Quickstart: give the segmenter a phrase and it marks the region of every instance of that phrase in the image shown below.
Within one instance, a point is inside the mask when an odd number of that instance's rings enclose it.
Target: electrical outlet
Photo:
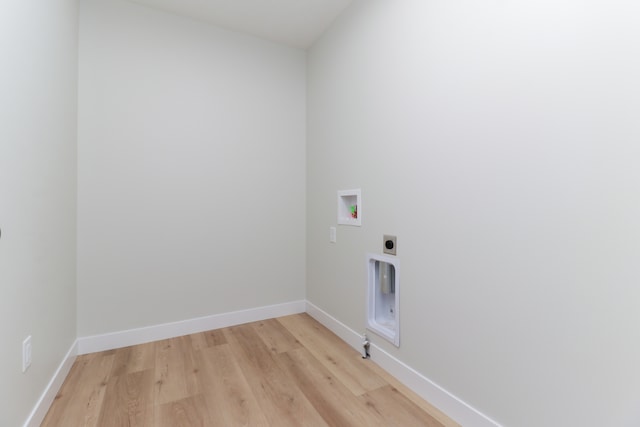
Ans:
[[[23,342],[22,350],[22,372],[24,373],[28,369],[32,362],[32,339],[29,335]]]
[[[396,236],[388,235],[383,235],[383,251],[384,253],[392,255],[396,255],[397,238]]]

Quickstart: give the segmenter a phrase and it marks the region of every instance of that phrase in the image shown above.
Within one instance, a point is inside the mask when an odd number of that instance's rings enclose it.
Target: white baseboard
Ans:
[[[292,302],[214,315],[181,321],[93,336],[78,338],[78,355],[124,347],[216,329],[283,316],[305,312],[305,300]]]
[[[398,359],[388,353],[378,346],[372,343],[370,347],[371,359],[402,383],[462,426],[477,427],[500,427],[502,426],[441,387]],[[362,335],[352,329],[311,303],[306,301],[306,312],[359,352],[362,352]]]
[[[73,364],[77,355],[107,350],[221,328],[278,317],[306,312],[359,352],[362,351],[362,336],[358,333],[308,301],[296,301],[287,303],[227,313],[153,326],[100,335],[78,338],[73,344],[26,421],[23,427],[36,427],[40,425]],[[462,426],[483,427],[501,427],[500,425],[387,352],[375,344],[371,344],[370,351],[371,359],[401,382]]]
[[[40,426],[63,383],[72,367],[77,355],[78,341],[76,340],[72,345],[59,366],[30,414],[24,424],[24,427],[36,427]]]

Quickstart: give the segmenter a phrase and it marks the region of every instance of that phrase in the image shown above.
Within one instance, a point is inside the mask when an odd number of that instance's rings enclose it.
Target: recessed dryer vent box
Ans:
[[[399,348],[399,298],[400,282],[399,259],[393,256],[385,255],[367,254],[368,281],[367,322],[367,328],[395,345]]]
[[[337,192],[337,202],[338,206],[337,215],[337,223],[343,225],[361,226],[362,212],[361,189],[355,189],[353,190],[342,190]]]

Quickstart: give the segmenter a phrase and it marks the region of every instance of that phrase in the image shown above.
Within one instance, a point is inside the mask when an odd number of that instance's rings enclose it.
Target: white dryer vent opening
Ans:
[[[385,255],[368,254],[367,259],[368,279],[367,324],[367,328],[399,347],[399,261],[397,258]]]

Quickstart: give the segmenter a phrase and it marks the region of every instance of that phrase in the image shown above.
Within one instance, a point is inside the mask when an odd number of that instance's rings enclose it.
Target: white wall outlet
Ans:
[[[329,239],[330,243],[336,243],[337,239],[337,234],[336,227],[330,227],[329,232]]]
[[[22,372],[24,373],[28,369],[32,362],[32,337],[28,336],[23,342],[22,351]]]

